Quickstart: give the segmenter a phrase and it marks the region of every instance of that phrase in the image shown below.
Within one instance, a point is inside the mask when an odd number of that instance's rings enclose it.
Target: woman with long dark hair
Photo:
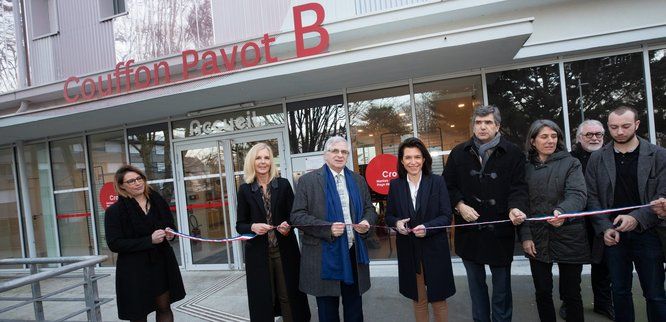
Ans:
[[[299,277],[300,252],[295,235],[288,222],[294,198],[293,192],[289,181],[278,176],[278,170],[273,161],[273,153],[271,147],[264,143],[259,143],[250,148],[244,162],[244,183],[239,187],[236,229],[240,234],[255,233],[256,237],[245,242],[245,259],[248,300],[251,321],[273,322],[275,316],[281,316],[284,322],[301,322],[311,320],[307,297],[298,287]]]
[[[116,296],[119,318],[123,320],[146,321],[148,313],[156,311],[156,321],[161,322],[173,321],[173,313],[170,304],[185,298],[184,286],[175,255],[168,241],[174,238],[173,234],[164,229],[168,228],[175,229],[174,218],[166,201],[147,184],[147,178],[144,172],[132,165],[124,165],[117,170],[114,177],[114,187],[119,199],[105,211],[105,227],[106,239],[109,249],[118,254],[116,266]]]
[[[398,153],[398,178],[391,181],[387,201],[386,222],[389,227],[395,227],[398,233],[396,237],[400,293],[413,301],[415,322],[429,321],[428,303],[431,304],[436,321],[448,321],[448,307],[446,299],[455,293],[455,289],[446,229],[428,229],[432,227],[450,225],[452,214],[447,187],[443,177],[431,173],[432,158],[422,141],[416,138],[409,138],[401,143]]]
[[[529,259],[536,292],[536,301],[540,320],[544,322],[556,321],[555,309],[552,296],[553,281],[552,270],[553,263],[557,263],[560,276],[560,295],[566,305],[567,321],[583,321],[583,309],[580,289],[582,265],[590,262],[590,251],[586,233],[584,218],[557,218],[560,214],[578,212],[585,209],[586,201],[586,186],[580,162],[566,151],[561,130],[558,125],[549,120],[538,120],[533,122],[528,132],[525,146],[528,152],[528,160],[525,170],[529,191],[529,209],[528,218],[543,216],[555,216],[547,221],[526,221],[518,227],[523,249]]]

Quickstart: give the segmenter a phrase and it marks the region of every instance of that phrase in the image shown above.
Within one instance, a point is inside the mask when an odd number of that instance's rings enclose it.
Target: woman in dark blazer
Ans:
[[[275,316],[282,316],[285,322],[310,321],[310,314],[307,296],[298,289],[300,254],[295,235],[288,222],[294,198],[292,189],[288,180],[278,177],[277,169],[274,164],[272,148],[264,143],[258,143],[249,150],[244,163],[244,175],[245,183],[240,186],[237,199],[237,216],[236,231],[241,234],[253,233],[258,236],[245,242],[245,256],[246,276],[250,318],[252,322],[274,321]]]
[[[109,249],[118,254],[116,266],[116,296],[119,318],[123,320],[145,321],[149,313],[156,311],[156,321],[173,321],[173,314],[169,305],[184,298],[185,292],[176,257],[168,241],[174,238],[174,234],[166,232],[165,228],[176,229],[173,216],[166,201],[148,185],[146,176],[140,169],[126,164],[116,171],[114,178],[114,187],[119,199],[105,211],[105,225],[106,239]]]
[[[386,212],[386,222],[389,227],[395,227],[399,234],[396,235],[399,277],[399,290],[401,294],[413,300],[415,321],[429,321],[428,302],[432,305],[436,321],[448,321],[448,309],[446,299],[456,293],[452,269],[446,229],[427,229],[431,227],[449,225],[451,221],[451,209],[446,184],[443,177],[431,173],[432,158],[422,141],[416,138],[409,138],[401,143],[398,153],[398,178],[391,181]]]

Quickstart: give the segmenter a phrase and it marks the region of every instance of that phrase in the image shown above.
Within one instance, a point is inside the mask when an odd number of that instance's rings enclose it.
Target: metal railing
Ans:
[[[43,302],[50,301],[81,301],[85,303],[85,308],[70,313],[63,317],[55,319],[49,318],[49,321],[64,321],[86,312],[88,321],[102,321],[100,306],[112,300],[111,298],[99,298],[97,283],[99,279],[109,276],[109,274],[95,274],[95,266],[108,258],[105,254],[98,256],[85,256],[67,257],[4,259],[0,260],[0,265],[30,265],[30,275],[18,277],[7,281],[0,282],[0,294],[17,288],[29,285],[31,286],[32,297],[0,297],[0,301],[20,302],[0,309],[0,317],[4,313],[32,303],[36,321],[46,321],[44,311]],[[72,284],[46,294],[42,294],[40,282],[50,278],[72,277],[62,275],[83,269],[83,281]],[[84,287],[84,297],[54,297],[57,295],[80,286]],[[63,266],[39,272],[37,266],[46,264],[63,264]]]

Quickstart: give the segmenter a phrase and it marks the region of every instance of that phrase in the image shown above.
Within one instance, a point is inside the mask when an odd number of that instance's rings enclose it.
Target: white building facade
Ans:
[[[115,256],[107,249],[104,231],[104,209],[114,199],[110,186],[115,170],[122,164],[133,164],[145,170],[152,186],[170,202],[180,231],[206,238],[234,237],[236,190],[242,179],[243,157],[251,145],[261,140],[273,145],[281,175],[296,184],[301,174],[320,166],[324,141],[331,135],[343,135],[353,143],[349,166],[364,175],[367,165],[379,154],[396,154],[400,141],[417,135],[428,145],[434,160],[433,172],[441,173],[450,149],[471,137],[470,118],[473,107],[488,104],[498,105],[503,115],[502,134],[522,146],[530,122],[540,118],[552,119],[564,129],[568,148],[575,144],[574,130],[583,119],[605,119],[609,109],[619,104],[633,105],[641,114],[640,135],[654,143],[666,146],[666,3],[662,0],[621,1],[521,0],[327,0],[321,1],[197,0],[193,1],[119,0],[0,0],[0,247],[0,257],[41,257],[104,254],[111,256],[102,266],[114,266]],[[214,244],[178,240],[172,245],[184,269],[243,269],[242,243]],[[394,239],[386,229],[377,228],[367,242],[374,263],[390,262],[396,258]],[[376,192],[372,197],[382,220],[386,197]]]

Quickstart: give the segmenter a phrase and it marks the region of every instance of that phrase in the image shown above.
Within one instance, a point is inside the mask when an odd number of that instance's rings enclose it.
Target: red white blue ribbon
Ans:
[[[242,241],[249,240],[257,236],[254,234],[244,234],[229,238],[219,239],[213,239],[197,237],[186,234],[176,231],[175,231],[170,228],[166,228],[165,230],[174,234],[175,235],[180,237],[203,242],[226,243],[237,241]]]
[[[650,204],[610,209],[561,214],[557,217],[553,215],[541,217],[535,217],[527,218],[526,221],[546,221],[551,219],[574,218],[584,217],[617,212],[623,212],[652,206]],[[180,237],[203,242],[224,243],[249,240],[257,236],[256,234],[244,234],[229,238],[219,239],[213,239],[197,237],[175,231],[169,228],[166,229],[166,230]],[[475,222],[438,226],[427,227],[426,230],[453,228],[457,227],[476,226],[506,223],[511,223],[510,219],[484,222]],[[316,225],[291,225],[292,228],[322,226],[330,226],[330,224],[320,224]],[[385,226],[371,225],[369,227],[395,230],[397,228]],[[357,224],[345,224],[353,226]],[[273,229],[277,229],[276,225]]]

